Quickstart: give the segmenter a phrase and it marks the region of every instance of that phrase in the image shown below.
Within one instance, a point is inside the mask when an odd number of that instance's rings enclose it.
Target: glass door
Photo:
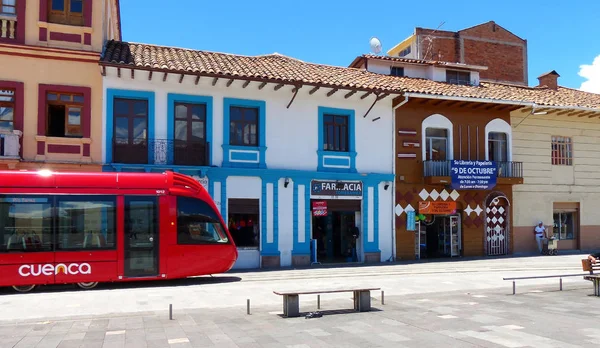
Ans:
[[[126,277],[135,277],[154,276],[158,275],[158,197],[125,197],[125,246],[124,273]]]
[[[460,240],[459,225],[458,216],[450,216],[449,218],[450,224],[449,228],[450,228],[450,239],[451,255],[449,256],[459,256],[460,254]]]

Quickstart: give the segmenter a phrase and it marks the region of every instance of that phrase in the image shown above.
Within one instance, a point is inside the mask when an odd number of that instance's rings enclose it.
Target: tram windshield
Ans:
[[[201,200],[193,198],[181,196],[177,198],[177,234],[178,244],[225,244],[229,243],[229,239],[220,221],[218,214],[205,202]]]

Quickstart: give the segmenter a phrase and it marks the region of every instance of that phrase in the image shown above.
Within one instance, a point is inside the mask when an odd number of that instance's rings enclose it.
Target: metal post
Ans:
[[[381,294],[381,304],[384,305],[384,292],[382,289]]]
[[[247,299],[247,314],[250,315],[250,299]]]
[[[513,295],[515,295],[516,291],[516,283],[517,282],[513,281]]]
[[[172,313],[172,304],[169,304],[169,320],[173,320]]]
[[[564,290],[563,289],[562,282],[562,278],[560,278],[560,291]]]
[[[320,295],[317,295],[317,308],[320,309]]]

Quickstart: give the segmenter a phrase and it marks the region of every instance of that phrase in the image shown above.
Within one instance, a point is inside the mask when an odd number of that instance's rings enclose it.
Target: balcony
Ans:
[[[185,166],[209,166],[210,143],[161,139],[137,140],[132,143],[125,139],[118,138],[113,141],[113,163],[124,164],[176,165]]]
[[[7,40],[15,40],[17,35],[16,31],[17,29],[17,17],[13,15],[4,14],[0,14],[0,39]]]
[[[437,184],[441,183],[448,184],[451,182],[450,176],[451,160],[430,160],[428,161],[424,161],[424,177],[426,178],[426,182],[432,184]],[[498,167],[497,182],[499,184],[523,184],[523,162],[510,162],[497,162]]]

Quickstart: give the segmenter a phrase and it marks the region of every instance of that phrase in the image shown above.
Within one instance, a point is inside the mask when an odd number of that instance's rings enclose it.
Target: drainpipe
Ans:
[[[391,185],[392,202],[392,258],[395,262],[396,258],[396,232],[395,207],[397,203],[395,202],[396,182],[396,176],[394,176],[394,179]],[[396,118],[395,114],[396,110],[408,102],[409,96],[405,95],[404,100],[396,106],[392,108],[392,114],[393,128],[392,126],[393,152],[394,154],[397,152],[396,145],[396,138],[397,134],[396,125]],[[392,157],[392,169],[394,174],[396,174],[396,155],[394,155]]]

